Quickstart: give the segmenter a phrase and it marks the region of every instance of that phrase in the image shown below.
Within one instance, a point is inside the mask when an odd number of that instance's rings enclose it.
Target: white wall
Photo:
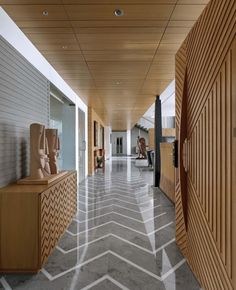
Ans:
[[[127,155],[127,132],[125,131],[119,132],[113,131],[112,134],[112,155],[116,155],[116,141],[118,137],[123,137],[123,155]]]
[[[111,137],[112,131],[110,126],[105,126],[105,145],[104,143],[105,147],[105,156],[106,160],[110,159],[112,152],[112,145],[110,135]]]
[[[175,82],[174,79],[162,93],[160,96],[162,107],[162,117],[176,116],[175,115]],[[145,113],[143,117],[150,118],[154,121],[155,103],[153,103]]]
[[[130,156],[131,154],[131,130],[129,130],[131,129],[127,130],[127,155]]]

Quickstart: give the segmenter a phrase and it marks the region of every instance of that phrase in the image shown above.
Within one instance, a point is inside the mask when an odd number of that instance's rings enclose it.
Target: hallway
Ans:
[[[89,178],[79,186],[79,212],[53,252],[43,270],[36,275],[7,275],[1,278],[0,289],[57,289],[82,289],[111,290],[121,289],[146,290],[161,289],[176,290],[199,290],[200,288],[195,278],[175,243],[175,216],[173,204],[160,191],[154,191],[151,187],[152,172],[144,171],[135,167],[135,160],[130,158],[115,158],[107,164],[105,176],[100,172]]]

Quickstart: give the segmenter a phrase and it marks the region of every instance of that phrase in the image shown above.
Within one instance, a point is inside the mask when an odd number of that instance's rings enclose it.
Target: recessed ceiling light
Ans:
[[[119,9],[117,9],[114,11],[114,15],[118,17],[125,15],[124,14],[123,10]]]
[[[47,10],[46,10],[42,12],[43,16],[48,16],[48,14],[49,14]]]
[[[69,47],[65,46],[62,46],[62,49],[67,49]]]
[[[116,85],[118,85],[122,83],[118,81],[117,82],[116,80]]]

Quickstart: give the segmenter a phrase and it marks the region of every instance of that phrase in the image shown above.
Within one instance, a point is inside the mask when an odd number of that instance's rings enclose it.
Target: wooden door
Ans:
[[[176,121],[177,137],[179,141],[179,167],[176,173],[176,241],[202,285],[204,289],[221,290],[236,289],[236,261],[235,252],[236,244],[235,240],[236,232],[236,182],[236,152],[236,129],[235,60],[236,56],[235,39],[235,1],[226,0],[222,2],[217,0],[210,3],[176,55]]]

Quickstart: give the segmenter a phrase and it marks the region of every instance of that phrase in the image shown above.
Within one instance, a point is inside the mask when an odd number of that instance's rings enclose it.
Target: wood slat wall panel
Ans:
[[[176,65],[176,103],[176,136],[178,139],[180,133],[182,108],[182,101],[184,90],[184,86],[186,70],[186,47],[185,42],[179,51],[178,55],[176,55],[176,61],[175,59]],[[176,211],[176,241],[178,245],[184,254],[186,251],[186,226],[184,220],[183,204],[181,188],[180,180],[179,178],[180,170],[179,167],[176,171],[175,189]]]
[[[188,58],[189,64],[188,68],[189,72],[189,80],[188,84],[189,96],[189,106],[188,117],[190,121],[189,126],[189,130],[192,130],[199,116],[199,112],[201,112],[210,90],[214,82],[216,75],[219,70],[224,59],[224,52],[228,50],[234,37],[235,25],[235,1],[229,1],[231,0],[223,1],[218,0],[214,1],[211,1],[197,23],[205,23],[201,30],[197,31],[197,26],[196,24],[188,37],[189,39],[187,49],[192,52],[192,56]],[[201,103],[197,103],[197,95],[200,94],[204,96]],[[201,41],[197,42],[194,37],[197,35],[201,35]],[[206,74],[209,78],[205,78]]]
[[[225,290],[236,289],[236,280],[232,274],[236,272],[235,241],[235,221],[233,217],[236,207],[234,195],[236,188],[232,170],[236,167],[235,152],[233,146],[234,138],[232,134],[233,130],[233,120],[235,120],[235,84],[232,83],[235,76],[235,16],[236,6],[235,1],[227,0],[223,1],[217,0],[210,2],[204,12],[187,37],[186,41],[176,55],[176,126],[180,131],[177,137],[181,136],[182,116],[185,112],[181,111],[181,89],[183,82],[187,81],[187,132],[186,137],[188,141],[188,167],[186,187],[187,200],[186,209],[180,201],[176,207],[176,219],[177,229],[181,228],[184,220],[182,216],[183,211],[187,212],[187,230],[183,238],[183,232],[176,231],[176,240],[186,239],[186,244],[183,252],[186,256],[191,267],[199,279],[204,289],[218,290]],[[181,193],[177,183],[176,190],[176,200],[180,199]],[[186,49],[186,61],[180,61],[184,49]],[[185,67],[187,72],[185,77],[182,72]],[[181,184],[183,176],[178,176]],[[181,163],[183,156],[178,156]]]
[[[197,186],[194,191],[198,196],[209,226],[213,233],[214,238],[217,243],[218,249],[222,254],[222,259],[226,264],[226,238],[231,240],[231,237],[227,237],[226,232],[227,227],[226,222],[231,222],[226,219],[226,213],[229,209],[226,208],[227,201],[226,199],[228,190],[230,192],[229,186],[230,182],[226,183],[227,176],[230,175],[230,159],[225,157],[230,155],[230,150],[226,151],[227,145],[229,142],[230,136],[229,132],[230,128],[227,118],[230,118],[231,114],[231,108],[228,103],[232,102],[226,98],[226,93],[225,80],[231,77],[232,72],[228,71],[227,75],[224,67],[229,66],[228,59],[228,55],[214,85],[214,93],[209,95],[206,105],[203,110],[193,134],[189,138],[190,142],[193,142],[195,131],[196,130],[198,136],[196,145],[198,149],[197,157],[195,161],[192,154],[190,161],[190,168],[197,168],[198,176],[197,178],[198,182]],[[215,121],[213,126],[206,126],[206,121],[210,122],[211,115],[205,112],[212,111],[215,117]],[[213,147],[217,147],[213,150],[214,154],[210,162],[204,157],[209,154],[208,149]],[[214,176],[213,186],[215,187],[209,189],[209,182],[207,182],[207,175]],[[208,131],[209,136],[213,136],[214,143],[209,142],[206,138],[206,128]],[[210,218],[208,213],[212,210],[213,208],[213,229],[212,227]],[[213,196],[209,202],[208,197],[211,193]],[[191,171],[189,173],[192,181]],[[228,97],[229,99],[230,94],[228,91]]]
[[[48,125],[49,123],[49,81],[29,63],[10,45],[0,36],[0,158],[0,187],[25,176],[29,173],[29,128],[30,124],[36,122]]]

